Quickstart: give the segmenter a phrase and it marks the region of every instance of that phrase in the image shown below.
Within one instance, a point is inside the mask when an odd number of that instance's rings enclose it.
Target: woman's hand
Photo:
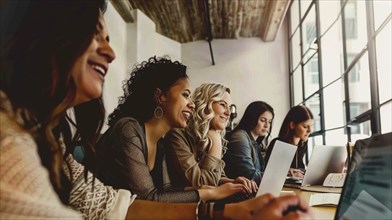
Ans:
[[[238,203],[226,204],[223,214],[225,218],[232,219],[290,219],[294,220],[299,219],[313,219],[314,217],[312,212],[310,208],[307,204],[302,198],[297,195],[284,196],[276,198],[269,194],[265,194],[267,195],[260,196],[250,200],[243,201]]]
[[[237,183],[245,185],[247,190],[249,190],[246,192],[250,194],[252,193],[256,193],[258,189],[258,187],[255,181],[247,179],[248,178],[242,177],[236,177],[238,178],[234,179],[234,183]]]
[[[217,187],[214,186],[206,185],[202,185],[198,188],[201,189],[213,189]]]
[[[210,155],[220,159],[222,158],[222,138],[218,131],[214,130],[209,130],[207,134],[207,135],[211,142],[210,147],[208,154],[210,154]]]
[[[217,130],[212,130],[210,129],[207,133],[207,135],[210,139],[212,143],[211,144],[212,146],[219,145],[217,146],[222,146],[222,138],[220,134]]]
[[[297,169],[291,168],[289,170],[289,176],[296,178],[302,178],[300,179],[304,178],[304,171],[300,170],[302,169]]]
[[[198,189],[199,193],[200,199],[204,201],[213,200],[218,200],[226,198],[234,194],[239,193],[246,193],[247,191],[244,185],[240,184],[230,183],[226,183],[217,187]]]

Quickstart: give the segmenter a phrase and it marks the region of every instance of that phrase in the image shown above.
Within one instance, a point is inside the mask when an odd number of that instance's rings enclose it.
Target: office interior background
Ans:
[[[292,105],[304,104],[311,109],[315,117],[314,124],[309,146],[320,145],[342,145],[376,134],[392,132],[392,54],[392,0],[292,0],[274,41],[266,43],[259,38],[215,39],[211,43],[214,51],[215,65],[211,64],[209,45],[204,40],[185,43],[179,43],[156,32],[156,24],[140,10],[134,10],[135,22],[125,22],[110,2],[105,16],[108,26],[112,45],[117,55],[117,59],[112,64],[105,83],[104,98],[108,115],[117,105],[118,97],[122,95],[122,81],[127,78],[134,64],[146,60],[152,56],[168,55],[174,60],[178,60],[186,65],[193,89],[205,82],[215,82],[230,86],[232,99],[238,110],[238,117],[233,121],[238,122],[248,104],[253,101],[262,100],[270,104],[275,110],[275,118],[273,124],[272,137],[276,137],[284,117]]]

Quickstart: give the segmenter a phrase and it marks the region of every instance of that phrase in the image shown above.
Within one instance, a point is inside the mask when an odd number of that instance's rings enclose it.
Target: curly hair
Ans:
[[[145,61],[140,64],[136,64],[130,74],[130,79],[123,81],[123,87],[124,95],[119,98],[119,103],[115,110],[109,116],[109,126],[114,125],[116,121],[127,116],[132,117],[139,121],[139,123],[144,123],[153,117],[155,109],[157,105],[154,94],[155,94],[157,88],[161,90],[164,94],[168,92],[171,87],[179,80],[188,77],[186,73],[186,66],[177,61],[172,62],[168,56],[158,57],[154,56]]]
[[[195,105],[195,111],[192,118],[189,123],[186,129],[188,134],[192,136],[201,146],[199,150],[203,153],[208,145],[208,139],[207,134],[210,127],[210,122],[214,117],[214,113],[212,107],[213,103],[221,100],[226,92],[230,93],[230,89],[224,85],[212,83],[205,83],[195,89],[192,99]],[[222,152],[225,152],[227,142],[224,138],[225,130],[219,132],[222,138],[222,142],[224,147]]]

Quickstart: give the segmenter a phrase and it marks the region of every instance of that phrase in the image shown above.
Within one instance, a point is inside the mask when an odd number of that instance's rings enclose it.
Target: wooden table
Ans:
[[[312,207],[313,212],[315,216],[315,219],[326,220],[333,220],[335,215],[336,209],[336,207],[324,206],[318,206],[316,207]],[[282,194],[290,193],[290,191],[291,191],[300,195],[307,201],[309,201],[310,196],[316,192],[303,191],[299,189],[283,187]]]

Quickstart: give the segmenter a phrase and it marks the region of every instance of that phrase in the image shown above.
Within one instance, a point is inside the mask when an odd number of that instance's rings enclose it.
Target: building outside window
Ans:
[[[315,132],[311,135],[310,144],[336,144],[345,145],[348,141],[352,142],[376,134],[391,132],[392,128],[392,84],[392,67],[391,63],[392,57],[392,1],[368,0],[341,0],[327,1],[321,0],[305,1],[293,0],[289,12],[289,35],[291,56],[290,73],[292,105],[304,104],[310,108],[315,116],[314,128]],[[302,44],[302,50],[298,49]]]

